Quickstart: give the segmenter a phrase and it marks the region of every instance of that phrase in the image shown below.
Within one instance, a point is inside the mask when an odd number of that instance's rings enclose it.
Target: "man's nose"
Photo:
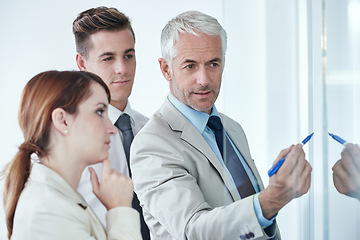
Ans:
[[[198,72],[196,81],[197,83],[198,84],[203,86],[207,86],[208,85],[210,81],[208,71],[205,67],[201,67]]]

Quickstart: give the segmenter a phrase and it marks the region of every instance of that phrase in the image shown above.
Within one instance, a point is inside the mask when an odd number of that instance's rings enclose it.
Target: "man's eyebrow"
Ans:
[[[221,62],[221,58],[216,57],[216,58],[213,59],[208,62]]]
[[[113,52],[105,52],[101,54],[100,53],[99,58],[106,56],[113,56],[116,54]],[[135,52],[135,49],[133,48],[129,48],[131,49],[127,49],[124,53],[126,54],[131,52]]]
[[[196,63],[196,61],[191,59],[186,59],[182,62],[185,63]],[[221,62],[221,58],[215,57],[217,58],[212,59],[209,61],[210,63],[213,62]]]
[[[196,63],[196,61],[191,59],[186,59],[182,62],[185,63]]]
[[[100,56],[99,54],[99,58],[106,56],[111,56],[116,55],[112,52],[106,52],[102,53]]]
[[[131,49],[127,49],[125,52],[125,53],[134,52],[135,52],[135,49],[133,48],[129,48]]]

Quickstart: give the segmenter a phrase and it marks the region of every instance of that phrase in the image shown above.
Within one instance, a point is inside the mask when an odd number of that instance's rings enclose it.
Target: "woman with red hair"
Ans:
[[[4,170],[5,180],[4,201],[8,233],[8,237],[14,239],[141,239],[139,217],[138,212],[130,207],[133,196],[133,184],[131,179],[112,170],[107,159],[110,140],[110,136],[114,134],[116,129],[111,123],[107,115],[107,109],[110,98],[110,93],[105,83],[95,74],[84,72],[67,71],[63,72],[55,71],[39,73],[27,83],[23,91],[18,116],[20,126],[24,136],[24,140],[14,158]],[[86,166],[103,161],[103,169],[100,184],[94,170],[89,168],[94,193],[108,210],[106,231],[84,199],[76,190],[83,171]]]

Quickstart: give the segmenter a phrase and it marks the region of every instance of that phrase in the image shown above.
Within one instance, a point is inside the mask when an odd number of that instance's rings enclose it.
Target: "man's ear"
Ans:
[[[171,81],[171,68],[166,60],[162,58],[159,58],[158,60],[159,62],[161,71],[164,77],[169,81]]]
[[[79,53],[77,53],[76,56],[76,62],[79,69],[80,70],[82,71],[86,71],[85,61],[86,63],[86,61],[83,55]]]
[[[52,115],[52,121],[55,128],[58,131],[62,134],[65,135],[68,133],[69,123],[70,122],[71,122],[70,116],[64,109],[60,108],[57,108],[53,110]]]
[[[222,69],[222,73],[224,71],[225,63],[225,59],[226,59],[224,54],[223,58]]]

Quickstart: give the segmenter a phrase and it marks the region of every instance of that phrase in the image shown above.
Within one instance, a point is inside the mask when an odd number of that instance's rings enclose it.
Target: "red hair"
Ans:
[[[47,156],[49,140],[51,123],[52,122],[51,115],[54,109],[61,108],[71,114],[76,114],[78,105],[90,97],[92,93],[90,89],[91,84],[96,83],[100,84],[105,90],[110,103],[110,93],[108,88],[101,78],[94,74],[88,72],[74,71],[47,71],[39,74],[33,77],[26,85],[22,93],[18,115],[19,124],[24,136],[24,142],[20,145],[19,150],[13,159],[6,167],[4,171],[5,179],[4,198],[4,202],[8,234],[9,240],[12,234],[13,221],[18,200],[30,174],[31,164],[31,156],[34,152],[39,157]]]

